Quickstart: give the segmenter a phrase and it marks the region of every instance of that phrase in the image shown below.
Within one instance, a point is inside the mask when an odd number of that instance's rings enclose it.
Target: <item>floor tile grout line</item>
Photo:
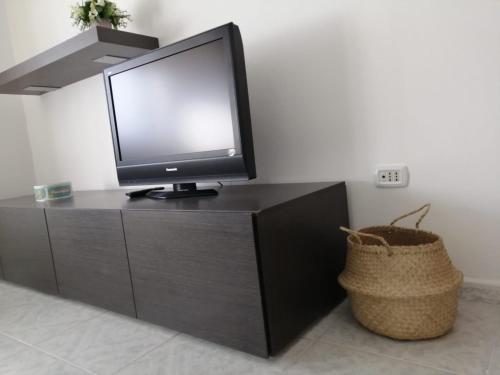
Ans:
[[[337,343],[331,343],[331,344],[346,348],[367,354],[378,356],[386,358],[400,362],[414,365],[431,369],[450,374],[459,375],[461,374],[455,371],[439,367],[434,366],[427,363],[420,362],[408,359],[404,359],[392,356],[387,354],[381,353],[377,353],[366,350],[359,349],[351,346],[342,345]]]
[[[180,335],[180,332],[178,332],[160,344],[152,348],[133,360],[125,365],[121,367],[117,370],[111,373],[110,375],[115,375],[119,373],[121,371],[130,366],[139,360],[143,358],[160,347],[171,341],[176,337]]]
[[[280,371],[281,372],[285,372],[290,369],[297,364],[300,360],[311,347],[316,344],[319,340],[318,338],[314,339],[308,338],[302,338],[299,340],[306,340],[310,341],[309,345],[301,352],[296,356],[296,358],[291,361],[291,363],[283,367]]]
[[[33,301],[26,301],[28,302],[24,302],[17,304],[9,304],[9,307],[15,308],[22,307],[30,305],[33,305]],[[0,294],[0,299],[3,297],[9,297],[13,294],[17,294],[17,291],[12,291],[14,292],[9,292],[6,294]],[[54,297],[56,296],[47,295],[40,293],[41,294],[37,293],[35,295],[36,297],[49,298]],[[55,298],[56,301],[59,302],[59,298]]]
[[[489,374],[493,364],[494,355],[496,350],[496,344],[494,344],[489,357],[488,365],[486,369],[486,374]]]
[[[46,351],[34,345],[28,343],[15,337],[8,334],[2,333],[0,333],[0,335],[2,335],[10,339],[30,348],[46,355],[52,358],[65,363],[66,364],[92,375],[98,375],[98,374],[86,368],[80,366],[74,363],[56,355],[52,353]]]
[[[40,344],[52,339],[52,338],[60,336],[64,334],[65,332],[55,335],[36,343],[29,343],[20,338],[16,337],[15,334],[10,333],[2,330],[0,328],[0,334],[2,334],[11,338],[13,338],[29,345],[35,346],[35,347]],[[107,312],[101,312],[89,318],[87,318],[83,320],[79,320],[69,323],[67,329],[71,329],[81,324],[85,323],[106,313]],[[54,323],[46,326],[43,327],[48,329],[60,326],[62,324],[58,324]]]
[[[439,371],[450,374],[458,375],[461,374],[454,371],[437,367],[424,363],[407,359],[403,359],[386,354],[374,352],[369,350],[362,349],[352,346],[339,343],[337,341],[333,342],[335,340],[329,341],[331,340],[321,340],[317,340],[327,344],[328,344],[347,349],[355,351],[366,354],[383,357],[394,360],[400,362],[406,363],[423,367]]]
[[[62,332],[56,335],[52,336],[34,344],[32,345],[36,346],[53,339],[53,338],[61,336],[64,336],[69,329],[72,329],[85,323],[87,323],[104,315],[108,312],[104,311],[89,318],[76,321],[72,323]],[[46,328],[56,327],[61,324],[53,324],[55,325],[46,326]]]

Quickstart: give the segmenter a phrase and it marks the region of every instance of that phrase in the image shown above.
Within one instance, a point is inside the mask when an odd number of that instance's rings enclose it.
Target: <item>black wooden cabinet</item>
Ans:
[[[0,263],[4,280],[53,294],[57,293],[57,287],[45,218],[44,210],[39,208],[16,208],[0,206]]]
[[[47,209],[46,212],[59,291],[62,296],[98,306],[134,317],[136,316],[134,304],[126,249],[120,210],[69,210]]]
[[[347,202],[344,184],[340,184],[260,211],[255,214],[255,230],[260,258],[263,296],[266,308],[271,353],[277,353],[292,341],[307,326],[331,310],[332,306],[342,301],[346,294],[336,279],[345,266],[345,235],[339,229],[339,225],[348,226]]]
[[[123,216],[130,262],[132,279],[135,292],[138,318],[167,326],[176,330],[189,333],[246,351],[265,356],[267,352],[264,318],[259,282],[259,276],[252,224],[252,215],[247,213],[201,212],[173,212],[125,211]]]
[[[145,198],[128,200],[122,191],[99,191],[77,192],[72,199],[37,204],[31,196],[0,201],[0,261],[5,279],[46,291],[60,291],[61,295],[142,319],[263,357],[276,354],[298,337],[307,328],[346,296],[338,284],[337,277],[345,265],[345,235],[337,229],[341,225],[348,225],[346,190],[345,183],[305,183],[299,184],[247,185],[224,186],[217,196],[156,201]]]

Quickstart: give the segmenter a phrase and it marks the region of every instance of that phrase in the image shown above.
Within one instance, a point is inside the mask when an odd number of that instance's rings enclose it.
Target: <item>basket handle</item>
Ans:
[[[360,245],[363,245],[363,240],[362,242],[361,236],[369,237],[378,241],[385,247],[389,256],[393,256],[393,251],[391,247],[388,243],[383,237],[372,234],[360,232],[361,231],[357,231],[341,226],[340,229],[341,230],[347,233],[352,235],[356,238]]]
[[[392,226],[397,222],[403,219],[419,212],[423,210],[425,210],[419,218],[415,226],[418,230],[421,222],[428,213],[432,205],[428,203],[416,210],[412,211],[397,218],[393,220],[390,224]]]

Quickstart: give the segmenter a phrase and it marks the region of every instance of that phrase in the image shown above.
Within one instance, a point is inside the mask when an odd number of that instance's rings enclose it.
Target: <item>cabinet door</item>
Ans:
[[[258,355],[267,356],[267,346],[260,290],[251,214],[244,213],[192,212],[124,211],[123,215],[138,317],[145,320]]]
[[[4,279],[8,281],[49,293],[57,294],[57,287],[47,229],[44,210],[36,208],[0,208],[0,262]]]
[[[135,317],[135,309],[133,299],[130,275],[120,210],[82,210],[60,209],[46,209],[47,219],[60,294],[65,297],[77,300]]]

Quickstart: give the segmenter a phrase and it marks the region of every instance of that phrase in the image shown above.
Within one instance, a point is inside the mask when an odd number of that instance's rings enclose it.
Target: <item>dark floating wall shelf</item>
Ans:
[[[143,35],[100,27],[94,27],[78,35],[5,71],[0,73],[0,94],[39,95],[55,90],[100,73],[109,66],[143,54],[160,46],[157,38]]]

